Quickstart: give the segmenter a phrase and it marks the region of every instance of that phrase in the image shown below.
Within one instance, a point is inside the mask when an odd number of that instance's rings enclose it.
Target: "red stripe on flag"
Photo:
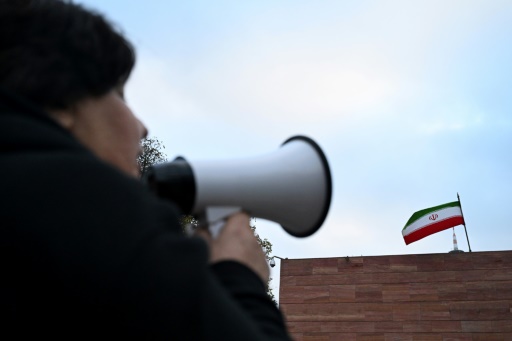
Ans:
[[[464,224],[462,216],[455,216],[426,226],[419,229],[413,232],[408,235],[404,236],[404,238],[406,245],[419,240],[430,235],[444,230],[458,225]]]

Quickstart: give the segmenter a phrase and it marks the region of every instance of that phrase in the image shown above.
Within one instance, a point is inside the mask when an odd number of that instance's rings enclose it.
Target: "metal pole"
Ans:
[[[457,193],[457,196],[461,210],[462,217],[464,222],[463,224],[465,231],[465,232],[467,239],[469,250],[469,252],[472,252],[470,245],[467,231],[466,227],[465,220],[462,209],[462,207],[460,199],[459,193]]]

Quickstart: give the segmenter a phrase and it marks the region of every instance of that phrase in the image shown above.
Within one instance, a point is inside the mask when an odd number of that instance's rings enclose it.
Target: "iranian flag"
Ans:
[[[430,235],[441,231],[464,223],[460,202],[458,201],[449,203],[425,209],[415,212],[408,221],[402,231],[402,234],[407,245]]]

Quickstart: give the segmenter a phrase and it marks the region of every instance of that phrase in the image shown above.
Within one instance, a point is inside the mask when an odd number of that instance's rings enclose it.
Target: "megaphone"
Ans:
[[[146,181],[152,190],[160,197],[171,201],[180,207],[184,214],[199,215],[209,215],[209,224],[239,211],[245,211],[251,216],[277,222],[290,234],[297,237],[304,237],[312,235],[321,227],[329,210],[332,192],[332,181],[328,162],[322,150],[316,142],[306,136],[295,136],[286,140],[276,151],[260,156],[236,160],[212,161],[188,161],[181,157],[177,157],[174,161],[155,165],[149,169],[146,175]]]

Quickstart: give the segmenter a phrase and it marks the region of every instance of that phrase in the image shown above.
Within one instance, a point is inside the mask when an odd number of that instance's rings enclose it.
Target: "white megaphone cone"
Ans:
[[[174,202],[187,214],[201,215],[207,214],[210,223],[214,222],[242,209],[252,216],[277,222],[290,234],[299,237],[309,236],[318,230],[326,218],[330,205],[332,190],[332,181],[327,159],[319,146],[312,139],[302,136],[296,136],[289,139],[276,151],[260,156],[245,159],[221,161],[189,161],[179,158],[172,162],[155,165],[147,174],[147,181],[152,189],[160,196]]]

